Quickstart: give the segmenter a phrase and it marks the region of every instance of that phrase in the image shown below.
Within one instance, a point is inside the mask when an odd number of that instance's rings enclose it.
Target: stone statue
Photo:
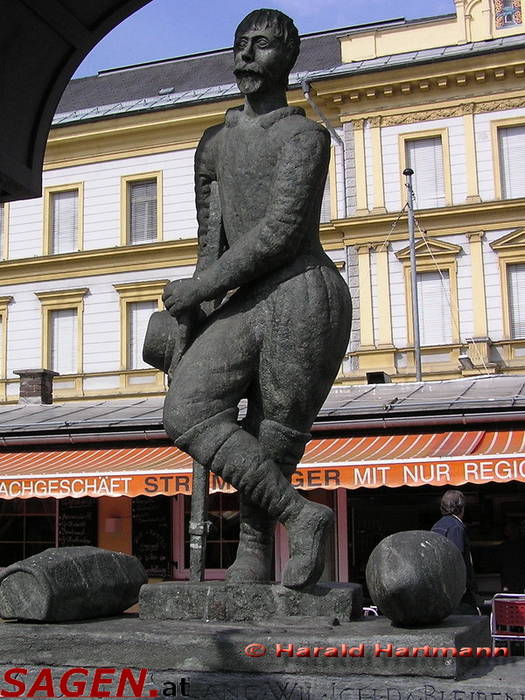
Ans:
[[[283,585],[296,589],[316,583],[324,567],[324,542],[334,518],[331,509],[304,499],[290,484],[290,478],[302,456],[312,424],[334,380],[347,347],[351,322],[351,302],[347,286],[319,241],[320,209],[330,156],[330,138],[327,129],[308,119],[301,108],[287,106],[286,93],[288,75],[298,56],[300,39],[291,19],[277,10],[253,10],[237,27],[234,46],[235,76],[245,99],[243,107],[227,110],[224,123],[205,131],[194,158],[199,250],[194,278],[169,282],[162,297],[169,313],[189,329],[189,342],[170,370],[171,383],[165,403],[164,426],[177,446],[240,491],[240,540],[236,560],[227,573],[229,582],[265,582],[270,578],[273,531],[277,519],[287,528],[291,556],[283,574]],[[218,237],[210,235],[210,205],[214,187],[218,188],[221,216]],[[238,402],[245,397],[248,403],[246,418],[238,424]]]

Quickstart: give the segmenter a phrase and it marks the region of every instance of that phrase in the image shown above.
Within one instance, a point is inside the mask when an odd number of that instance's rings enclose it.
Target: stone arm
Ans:
[[[216,260],[205,266],[200,266],[194,278],[198,297],[201,301],[217,298],[231,290],[246,284],[278,268],[294,258],[303,243],[309,219],[312,215],[312,201],[319,201],[326,176],[330,153],[330,137],[324,129],[314,127],[294,133],[285,140],[276,169],[265,215],[255,226],[236,241]]]
[[[217,143],[222,125],[207,130],[202,137],[195,154],[195,196],[198,226],[198,257],[196,269],[196,273],[206,268],[219,257],[225,244],[217,187],[216,164]]]
[[[201,140],[195,154],[195,196],[198,226],[198,254],[196,267],[193,277],[197,278],[202,272],[220,257],[226,246],[226,242],[222,222],[221,212],[216,173],[216,161],[217,141],[222,125],[207,130]],[[206,301],[200,306],[207,316],[220,302],[223,295],[218,295],[212,300]]]

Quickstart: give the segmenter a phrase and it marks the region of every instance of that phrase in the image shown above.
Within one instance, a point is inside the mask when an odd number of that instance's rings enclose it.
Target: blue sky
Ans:
[[[149,4],[134,14],[105,37],[86,58],[77,71],[75,77],[93,75],[101,70],[231,46],[233,30],[243,16],[253,9],[266,6],[277,8],[292,16],[301,34],[400,17],[413,18],[453,13],[455,6],[453,0],[399,0],[392,2],[385,0],[277,0],[268,4],[244,0],[152,0]]]

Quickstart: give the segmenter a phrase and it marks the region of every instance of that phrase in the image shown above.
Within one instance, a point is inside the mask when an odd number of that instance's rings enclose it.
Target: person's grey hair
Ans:
[[[235,43],[236,45],[238,36],[252,28],[266,29],[270,28],[274,31],[275,35],[281,39],[286,47],[290,56],[288,71],[290,71],[295,63],[299,54],[300,46],[300,39],[298,31],[292,19],[278,10],[262,8],[251,12],[240,22],[235,32]]]
[[[447,490],[441,498],[440,509],[442,515],[459,515],[464,510],[465,500],[463,493],[457,490]]]

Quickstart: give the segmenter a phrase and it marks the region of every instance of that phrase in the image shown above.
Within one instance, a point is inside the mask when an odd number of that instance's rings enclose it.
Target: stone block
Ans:
[[[141,619],[223,621],[247,622],[298,616],[325,617],[349,620],[362,616],[362,589],[358,584],[323,583],[306,590],[292,590],[277,584],[248,584],[217,582],[166,582],[142,586],[139,599],[140,615]]]
[[[7,567],[0,577],[0,616],[7,619],[34,620],[46,622],[60,622],[118,615],[137,601],[140,588],[147,580],[146,572],[138,559],[129,555],[88,546],[52,548]]]

